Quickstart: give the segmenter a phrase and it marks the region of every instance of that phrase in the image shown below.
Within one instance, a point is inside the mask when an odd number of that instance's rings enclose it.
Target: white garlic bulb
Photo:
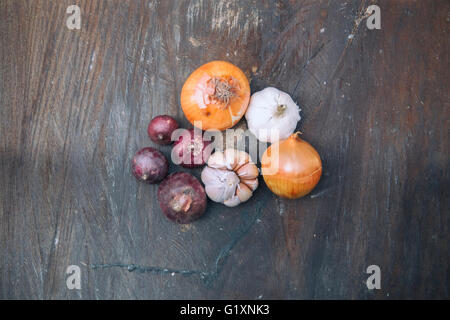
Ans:
[[[201,179],[205,186],[206,193],[211,200],[225,204],[226,206],[233,207],[249,199],[258,186],[258,179],[259,171],[255,164],[251,161],[250,156],[246,152],[233,149],[227,149],[223,152],[217,151],[209,157],[207,164],[201,174]]]
[[[279,140],[287,139],[295,130],[298,122],[301,119],[300,114],[300,109],[288,94],[272,87],[267,87],[261,91],[254,93],[251,98],[248,108],[245,115],[249,129],[261,142],[275,142]],[[273,132],[279,133],[274,135]]]

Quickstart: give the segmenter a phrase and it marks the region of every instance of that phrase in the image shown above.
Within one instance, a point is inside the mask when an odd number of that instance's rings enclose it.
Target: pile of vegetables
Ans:
[[[183,86],[181,94],[181,107],[186,117],[193,126],[202,130],[225,130],[234,126],[245,115],[249,130],[259,141],[271,143],[261,159],[261,173],[266,184],[273,193],[283,198],[297,199],[311,192],[319,181],[322,173],[322,164],[319,154],[311,145],[299,137],[300,132],[294,132],[300,119],[300,109],[288,94],[272,87],[256,92],[250,97],[249,81],[241,69],[230,63],[223,61],[212,61],[200,67],[190,75]],[[212,143],[204,139],[198,130],[190,129],[183,135],[176,138],[172,148],[172,159],[175,164],[188,168],[204,167],[201,174],[202,185],[199,180],[190,173],[179,172],[168,175],[169,162],[160,151],[149,147],[138,150],[132,161],[132,172],[138,180],[152,184],[161,182],[158,189],[158,201],[162,211],[167,218],[177,223],[189,223],[199,218],[204,214],[207,204],[207,197],[226,206],[233,207],[249,200],[259,185],[258,179],[260,171],[247,152],[230,148],[210,154],[208,146]],[[153,142],[160,145],[170,145],[173,141],[174,133],[179,127],[178,122],[169,115],[161,115],[154,118],[148,126],[148,135]],[[270,134],[271,130],[276,131],[276,135]]]

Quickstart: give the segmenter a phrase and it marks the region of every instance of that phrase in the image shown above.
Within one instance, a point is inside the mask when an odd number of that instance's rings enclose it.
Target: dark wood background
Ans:
[[[449,298],[449,43],[450,1],[279,1],[197,0],[176,1],[0,0],[0,298],[93,299],[152,299],[235,298],[262,299],[342,298],[349,299]],[[138,183],[130,172],[130,160],[137,148],[152,146],[145,129],[152,116],[168,113],[188,127],[179,104],[180,89],[188,75],[200,65],[216,58],[237,64],[250,77],[252,92],[270,85],[290,93],[302,108],[301,130],[305,139],[316,147],[324,160],[324,177],[311,195],[295,201],[281,200],[269,192],[263,181],[251,201],[232,209],[209,202],[206,217],[188,226],[174,225],[161,214],[156,198],[157,187]],[[367,7],[374,2],[381,7],[381,30],[369,30],[363,17]],[[69,265],[81,266],[82,290],[67,290],[65,270]],[[81,7],[82,29],[71,31],[66,26],[66,8],[74,3]],[[381,267],[381,290],[368,290],[366,268],[373,263]],[[168,156],[171,148],[159,147]]]

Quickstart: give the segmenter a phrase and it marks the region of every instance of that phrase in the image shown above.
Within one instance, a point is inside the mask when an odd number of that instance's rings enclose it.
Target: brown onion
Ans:
[[[294,133],[288,139],[277,142],[271,145],[264,153],[261,162],[262,175],[267,185],[271,191],[281,197],[293,199],[299,198],[307,194],[312,191],[319,181],[322,173],[322,165],[320,157],[316,150],[308,143],[298,137],[298,133]]]
[[[190,75],[183,86],[181,93],[180,100],[182,109],[187,119],[195,126],[201,125],[201,129],[206,130],[212,129],[223,130],[230,128],[236,124],[244,115],[248,105],[250,97],[250,89],[249,82],[243,71],[236,66],[228,62],[222,61],[212,61],[201,66]]]
[[[197,178],[188,173],[182,172],[170,174],[161,184],[158,189],[158,201],[161,209],[166,217],[177,223],[184,224],[189,223],[201,217],[205,213],[207,202],[205,190]]]

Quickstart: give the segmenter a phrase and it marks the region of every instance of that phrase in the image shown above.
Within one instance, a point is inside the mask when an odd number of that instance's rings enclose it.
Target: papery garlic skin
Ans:
[[[201,173],[201,179],[205,186],[205,192],[210,199],[216,202],[222,203],[227,206],[232,207],[236,206],[243,202],[247,201],[252,195],[258,186],[258,181],[259,171],[255,164],[251,161],[250,156],[245,152],[227,148],[224,152],[220,151],[216,151],[209,159],[206,166]]]
[[[202,172],[201,175],[202,182],[205,184],[205,190],[207,194],[210,199],[216,202],[223,202],[233,197],[236,192],[236,188],[240,182],[240,180],[236,174],[232,171],[213,168],[206,166]]]
[[[267,87],[261,91],[254,93],[252,96],[245,116],[249,130],[262,142],[274,142],[288,138],[295,130],[298,122],[301,119],[300,114],[300,109],[297,104],[293,101],[290,95],[273,87]],[[272,135],[270,130],[276,130],[279,134]]]

